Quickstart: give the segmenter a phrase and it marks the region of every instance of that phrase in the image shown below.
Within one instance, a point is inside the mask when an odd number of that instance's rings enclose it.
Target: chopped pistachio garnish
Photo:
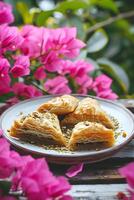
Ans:
[[[115,132],[114,136],[116,140],[121,134],[121,132]]]
[[[127,133],[125,132],[123,132],[122,135],[125,139],[127,137]]]

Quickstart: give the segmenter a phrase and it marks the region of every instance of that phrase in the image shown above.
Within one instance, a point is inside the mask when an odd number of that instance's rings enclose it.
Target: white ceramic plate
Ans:
[[[105,159],[111,156],[122,148],[133,138],[134,134],[134,118],[132,113],[128,110],[122,106],[118,104],[111,101],[93,97],[99,101],[103,109],[110,115],[115,117],[118,121],[120,125],[118,131],[125,130],[123,131],[127,132],[127,136],[122,138],[122,134],[118,137],[114,146],[110,148],[103,149],[98,151],[94,150],[82,151],[76,151],[72,153],[70,152],[61,152],[54,150],[47,150],[42,147],[37,146],[33,144],[28,143],[17,140],[11,137],[10,136],[7,130],[10,129],[10,128],[14,121],[15,120],[19,117],[21,111],[25,115],[26,115],[36,110],[38,106],[42,104],[44,102],[54,97],[55,96],[48,96],[50,95],[23,101],[13,106],[5,111],[2,115],[0,119],[0,127],[3,129],[5,138],[12,144],[18,148],[28,153],[41,155],[45,157],[48,161],[58,163],[65,164],[63,163],[72,164],[80,162],[97,162],[97,161]],[[88,96],[80,95],[75,95],[77,98],[82,99]]]

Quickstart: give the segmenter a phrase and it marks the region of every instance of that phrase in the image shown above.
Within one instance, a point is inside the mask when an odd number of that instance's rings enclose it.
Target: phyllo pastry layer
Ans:
[[[59,121],[56,115],[52,113],[45,113],[33,112],[33,113],[27,116],[28,117],[23,117],[20,119],[15,121],[12,127],[11,126],[10,134],[11,136],[19,138],[22,138],[26,140],[30,138],[30,140],[34,142],[38,142],[38,140],[44,142],[44,144],[49,143],[49,142],[56,143],[60,145],[65,146],[66,145],[66,141],[62,133],[59,123]]]
[[[77,145],[77,144],[94,143],[103,142],[107,144],[108,147],[113,146],[114,142],[115,142],[114,135],[114,131],[111,129],[106,128],[106,127],[101,124],[95,122],[83,121],[85,122],[80,122],[74,126],[70,140],[68,146],[69,149],[72,150],[76,149]]]
[[[82,100],[78,103],[78,105],[74,111],[74,112],[67,114],[64,118],[61,123],[63,125],[74,125],[78,123],[79,122],[83,121],[98,122],[104,125],[109,128],[114,128],[113,122],[111,120],[104,110],[100,107],[100,104],[94,99],[90,98],[86,98]]]
[[[79,101],[78,99],[72,96],[68,95],[62,95],[64,96],[56,97],[54,98],[47,102],[46,102],[43,104],[38,108],[38,112],[48,112],[48,111],[55,114],[60,115],[64,115],[70,113],[74,111]]]

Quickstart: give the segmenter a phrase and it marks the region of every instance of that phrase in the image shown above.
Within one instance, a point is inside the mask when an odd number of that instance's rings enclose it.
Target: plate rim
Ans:
[[[50,157],[67,158],[84,158],[85,156],[89,156],[89,157],[102,155],[106,153],[108,154],[113,152],[113,153],[122,148],[128,143],[131,141],[134,136],[134,116],[132,112],[130,111],[124,106],[119,103],[116,102],[108,99],[105,99],[98,97],[90,95],[76,94],[71,94],[72,96],[81,97],[88,97],[104,102],[112,104],[115,106],[119,107],[129,114],[133,121],[133,128],[131,132],[131,136],[124,141],[122,143],[112,147],[104,149],[94,152],[86,152],[80,155],[78,154],[69,154],[71,155],[65,154],[59,154],[55,155],[54,153],[50,153],[50,154],[47,152],[41,152],[34,150],[28,149],[30,148],[25,148],[24,146],[20,146],[15,143],[9,138],[12,138],[5,133],[3,133],[3,137],[7,139],[7,141],[18,148],[23,150],[28,151],[32,153],[46,156]],[[45,95],[37,97],[32,98],[30,99],[24,100],[10,107],[4,111],[0,117],[0,127],[2,130],[2,121],[6,114],[17,106],[18,106],[25,103],[40,99],[46,98],[50,98],[57,97],[62,95],[64,94],[59,94],[55,95]]]

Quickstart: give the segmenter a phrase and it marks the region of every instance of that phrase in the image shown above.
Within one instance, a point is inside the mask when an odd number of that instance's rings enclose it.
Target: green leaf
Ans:
[[[37,6],[36,1],[32,0],[4,0],[4,2],[6,2],[10,4],[15,5],[16,3],[24,1],[23,2],[28,5],[28,7],[30,7]]]
[[[2,191],[4,195],[8,195],[9,191],[11,187],[11,181],[7,180],[5,180],[1,179],[0,182],[0,188]]]
[[[104,30],[100,29],[96,31],[90,38],[87,42],[87,49],[89,53],[92,53],[97,52],[104,48],[108,42],[108,38],[106,32]]]
[[[92,64],[96,72],[96,69],[100,75],[100,68],[97,62],[94,60],[90,58],[87,58],[84,60]]]
[[[49,10],[51,11],[41,11],[37,16],[35,20],[35,22],[37,26],[41,26],[45,25],[46,20],[53,14],[54,10]]]
[[[4,102],[12,97],[14,97],[14,95],[11,91],[10,93],[5,94],[1,96],[0,97],[0,103],[6,103]]]
[[[84,8],[83,9],[87,8],[90,4],[86,1],[76,0],[75,0],[72,0],[68,1],[64,1],[56,5],[58,6],[56,7],[55,11],[60,11],[58,12],[64,13],[68,10],[73,10],[74,11],[80,9]]]
[[[89,0],[89,2],[90,2],[94,5],[96,5],[102,8],[111,10],[112,11],[116,13],[118,12],[118,9],[116,3],[112,0]]]
[[[126,93],[128,92],[129,84],[129,80],[127,75],[125,71],[118,65],[112,62],[107,59],[103,58],[98,59],[97,61],[100,66],[101,70],[105,72],[113,78],[118,84],[123,92]]]
[[[87,50],[81,50],[80,54],[77,56],[76,60],[82,59],[86,59],[87,55]]]
[[[34,13],[30,13],[29,10],[29,9],[26,3],[20,1],[16,3],[16,7],[18,11],[21,15],[25,24],[32,24],[34,15]]]
[[[73,27],[74,25],[77,29],[77,34],[78,38],[81,38],[79,39],[84,40],[86,35],[84,32],[84,29],[82,19],[81,17],[73,15],[72,15],[69,17],[64,16],[61,20],[60,25],[63,26],[67,26],[71,27],[72,26]]]

